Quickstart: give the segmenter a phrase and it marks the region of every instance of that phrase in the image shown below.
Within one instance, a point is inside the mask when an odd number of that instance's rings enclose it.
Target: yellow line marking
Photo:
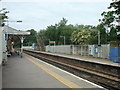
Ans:
[[[43,70],[48,73],[55,78],[70,88],[81,88],[81,87],[70,81],[66,79],[54,72],[49,70],[39,63],[28,57],[26,57],[26,59],[33,63],[37,66]]]

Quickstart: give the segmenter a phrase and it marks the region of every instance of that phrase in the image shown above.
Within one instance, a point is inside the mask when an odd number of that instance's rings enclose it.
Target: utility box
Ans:
[[[111,47],[110,50],[110,57],[109,55],[110,60],[111,60],[116,63],[120,63],[120,47]]]
[[[109,59],[116,63],[120,63],[120,41],[111,41],[110,44],[110,52]]]

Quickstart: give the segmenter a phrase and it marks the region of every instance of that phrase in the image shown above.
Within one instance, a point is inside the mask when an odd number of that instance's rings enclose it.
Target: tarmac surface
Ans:
[[[26,54],[23,54],[23,58],[15,54],[12,55],[14,56],[9,57],[8,60],[7,65],[3,66],[3,83],[3,88],[87,88],[84,90],[90,90],[88,89],[92,88],[90,89],[95,88],[95,90],[103,90],[104,88],[100,86],[88,81],[78,77],[72,74],[58,68],[54,66],[42,61],[38,59],[33,57]]]

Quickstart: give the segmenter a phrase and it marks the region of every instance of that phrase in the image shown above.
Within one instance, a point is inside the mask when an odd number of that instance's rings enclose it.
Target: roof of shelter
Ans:
[[[4,26],[4,30],[5,34],[20,35],[22,35],[22,36],[26,35],[30,35],[30,32],[23,31],[17,30],[13,28],[8,26]]]

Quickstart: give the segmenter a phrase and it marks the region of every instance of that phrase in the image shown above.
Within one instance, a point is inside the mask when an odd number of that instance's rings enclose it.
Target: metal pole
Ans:
[[[54,42],[54,47],[55,45],[55,40]]]
[[[66,44],[65,40],[65,36],[61,36],[59,37],[63,37],[64,41],[64,46]]]
[[[64,37],[64,46],[65,44],[65,35]]]
[[[102,56],[101,55],[100,53],[101,53],[100,41],[100,31],[98,29],[98,57]]]
[[[50,39],[48,39],[49,41],[49,47],[50,45]]]
[[[22,52],[23,54],[23,41],[24,39],[22,35],[21,40],[21,59],[23,57]]]
[[[98,45],[100,45],[100,31],[98,29]]]

